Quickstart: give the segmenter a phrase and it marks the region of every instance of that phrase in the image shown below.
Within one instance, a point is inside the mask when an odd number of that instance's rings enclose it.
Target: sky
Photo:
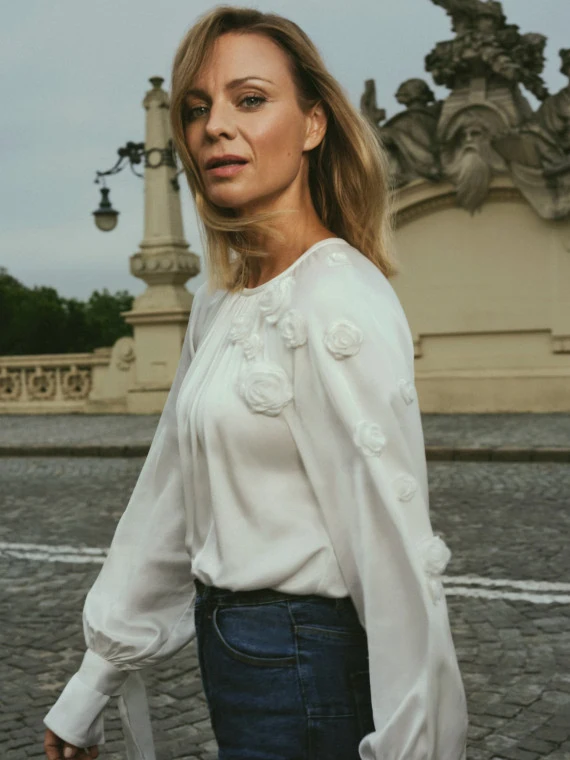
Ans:
[[[106,234],[95,228],[92,213],[99,205],[100,195],[94,172],[110,169],[117,161],[117,149],[129,141],[144,141],[144,109],[141,104],[152,76],[162,76],[168,89],[172,58],[179,42],[198,16],[219,3],[203,0],[96,0],[28,0],[3,3],[0,33],[0,161],[0,264],[27,286],[44,285],[55,287],[63,296],[86,299],[94,289],[127,290],[136,295],[145,289],[145,283],[129,274],[129,256],[137,251],[143,236],[143,182],[127,168],[107,181],[113,205],[120,213],[118,226]],[[438,98],[445,98],[449,91],[435,85],[424,69],[424,58],[437,42],[452,38],[450,20],[442,9],[425,0],[263,0],[235,3],[285,15],[301,26],[315,42],[328,67],[346,91],[352,103],[358,107],[366,78],[375,78],[378,106],[386,109],[388,118],[403,109],[393,96],[401,82],[412,77],[426,78]],[[519,24],[521,33],[538,32],[548,37],[543,78],[552,94],[569,83],[559,71],[558,49],[570,46],[570,11],[567,0],[502,0],[508,22]],[[181,197],[185,236],[191,250],[202,256],[196,216],[185,178],[181,175]],[[204,272],[187,283],[194,292],[204,278]],[[534,109],[539,104],[533,95],[523,90]]]

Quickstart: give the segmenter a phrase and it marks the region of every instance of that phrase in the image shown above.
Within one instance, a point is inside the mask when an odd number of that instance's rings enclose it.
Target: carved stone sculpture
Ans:
[[[544,65],[545,36],[537,33],[520,34],[518,25],[508,24],[500,2],[480,0],[431,0],[449,15],[455,35],[454,39],[437,43],[425,59],[425,67],[436,84],[448,87],[452,91],[444,101],[436,101],[428,84],[423,79],[409,79],[402,84],[395,95],[405,110],[386,120],[386,111],[377,106],[374,80],[366,80],[361,107],[388,153],[392,171],[392,185],[398,189],[421,177],[435,183],[445,178],[455,185],[458,204],[473,213],[484,203],[493,176],[507,174],[543,219],[559,219],[570,213],[570,86],[550,96],[541,76]],[[521,84],[542,103],[535,113],[521,91]],[[561,49],[562,72],[570,78],[570,49]]]
[[[407,110],[397,115],[382,125],[378,123],[385,118],[386,111],[376,107],[375,80],[368,80],[361,104],[361,109],[376,128],[383,144],[387,149],[391,168],[392,182],[395,187],[400,187],[415,179],[422,177],[435,181],[441,179],[441,170],[438,155],[436,139],[436,126],[441,104],[435,102],[434,94],[424,80],[415,78],[407,80],[401,84],[396,93],[396,98]]]
[[[472,212],[483,204],[488,192],[491,179],[494,174],[506,173],[508,166],[492,146],[493,135],[497,128],[497,119],[493,112],[487,114],[481,109],[469,108],[460,112],[448,127],[442,147],[442,161],[445,177],[455,185],[459,204]]]
[[[569,80],[569,84],[556,94],[548,97],[539,108],[536,115],[536,120],[556,141],[562,152],[567,158],[570,154],[570,49],[560,49],[561,66],[560,70]]]

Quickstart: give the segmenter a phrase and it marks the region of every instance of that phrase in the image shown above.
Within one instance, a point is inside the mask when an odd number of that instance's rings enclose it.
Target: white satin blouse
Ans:
[[[421,417],[414,385],[414,347],[405,313],[388,279],[363,255],[341,238],[329,238],[313,245],[285,271],[265,284],[233,294],[221,289],[209,295],[204,284],[196,294],[177,372],[148,454],[101,571],[85,601],[83,623],[87,649],[81,665],[43,721],[64,740],[83,747],[104,742],[103,710],[111,695],[118,695],[129,760],[155,759],[146,695],[139,671],[172,655],[194,638],[194,575],[206,584],[236,590],[270,587],[291,594],[350,595],[367,634],[375,731],[362,738],[359,749],[362,760],[463,760],[467,729],[466,698],[451,634],[441,576],[451,552],[430,525],[427,474]]]

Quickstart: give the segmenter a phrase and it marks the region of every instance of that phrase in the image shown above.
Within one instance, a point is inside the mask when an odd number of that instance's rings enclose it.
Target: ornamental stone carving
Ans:
[[[435,181],[442,178],[436,139],[437,118],[441,109],[441,103],[435,101],[433,93],[425,81],[421,79],[410,79],[402,83],[396,93],[396,99],[408,109],[388,120],[380,128],[379,121],[385,118],[385,111],[375,107],[376,100],[374,80],[367,80],[361,102],[361,109],[377,130],[388,155],[394,186],[399,187],[421,177]]]
[[[88,411],[89,405],[92,401],[99,402],[107,394],[112,398],[115,409],[117,396],[109,394],[106,373],[116,362],[115,348],[100,348],[91,353],[57,354],[34,356],[21,355],[0,357],[0,405],[6,411],[20,410],[24,413],[42,413],[46,411]],[[127,346],[132,342],[132,338],[125,337],[117,342],[125,341]],[[111,388],[111,393],[116,393],[115,388]]]
[[[5,368],[0,368],[0,401],[17,401],[21,396],[22,391],[21,372],[20,370],[12,370]]]
[[[60,370],[60,377],[62,393],[65,400],[78,400],[87,398],[91,390],[91,369],[88,367],[80,368],[74,366]]]
[[[35,369],[27,373],[26,382],[28,396],[32,400],[53,400],[56,395],[56,369],[45,369],[37,366]]]
[[[133,255],[130,260],[131,273],[149,284],[167,283],[172,284],[184,284],[188,279],[197,275],[200,271],[200,261],[198,256],[191,251],[177,250],[166,250],[153,253],[139,252]]]
[[[451,20],[454,39],[437,43],[425,59],[425,68],[435,83],[450,88],[450,96],[437,102],[428,84],[420,78],[405,80],[395,95],[406,110],[386,120],[386,111],[377,106],[374,80],[366,80],[360,109],[373,126],[388,155],[394,187],[400,188],[419,178],[434,182],[446,180],[454,185],[458,205],[473,213],[486,201],[492,177],[500,175],[509,176],[537,213],[544,219],[561,219],[570,215],[570,85],[551,96],[542,78],[546,37],[537,33],[520,33],[518,25],[508,23],[500,2],[491,0],[431,0],[444,9]],[[561,72],[570,79],[570,49],[560,49]],[[521,91],[521,84],[542,103],[535,113]]]
[[[136,356],[135,351],[135,346],[133,338],[126,336],[118,339],[115,344],[115,360],[117,368],[123,372],[127,372],[135,360]]]

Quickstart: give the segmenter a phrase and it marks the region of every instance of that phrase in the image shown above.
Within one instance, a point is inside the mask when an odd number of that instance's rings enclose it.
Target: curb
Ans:
[[[0,457],[85,457],[108,458],[123,458],[146,457],[149,450],[149,444],[105,445],[82,444],[68,445],[24,445],[0,446]]]
[[[566,463],[570,462],[570,447],[522,447],[500,446],[449,446],[425,445],[427,461],[461,461],[480,462],[484,461],[507,462],[545,462]]]
[[[485,461],[504,462],[541,462],[570,463],[570,447],[521,447],[499,446],[453,446],[427,445],[425,448],[427,461],[481,462]],[[0,457],[67,457],[126,458],[146,457],[150,444],[104,445],[83,444],[69,445],[48,445],[24,445],[0,446]]]

